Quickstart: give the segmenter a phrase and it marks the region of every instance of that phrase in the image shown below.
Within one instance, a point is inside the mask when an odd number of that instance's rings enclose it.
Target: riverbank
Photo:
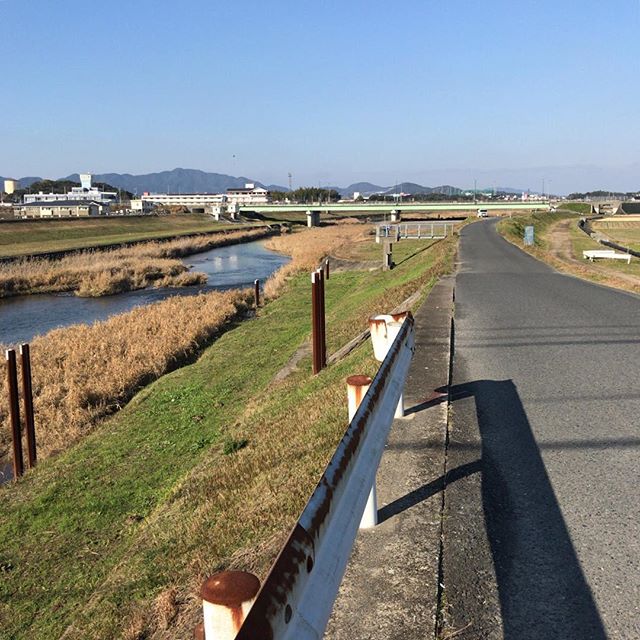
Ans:
[[[125,243],[168,239],[188,235],[220,232],[238,228],[238,224],[215,222],[211,216],[203,214],[179,214],[181,215],[111,216],[89,218],[36,220],[13,220],[0,222],[0,258],[81,250],[111,246],[115,248]],[[252,226],[259,226],[259,222]]]
[[[377,367],[367,343],[317,376],[310,376],[310,357],[303,357],[289,376],[276,383],[274,379],[309,335],[309,276],[290,270],[279,295],[260,310],[257,316],[224,333],[195,363],[165,376],[138,394],[130,404],[79,444],[28,474],[17,484],[0,489],[0,536],[5,540],[0,561],[6,569],[0,587],[0,616],[8,621],[4,632],[17,639],[65,636],[66,640],[101,638],[189,638],[200,615],[199,589],[203,577],[226,566],[251,570],[263,577],[347,425],[344,377],[354,373],[372,374]],[[332,274],[326,289],[328,352],[334,352],[363,329],[370,314],[391,309],[419,289],[423,298],[440,274],[452,269],[456,238],[434,243],[404,240],[393,249],[400,265],[391,272],[344,271]],[[322,235],[323,229],[307,232]]]
[[[206,275],[189,271],[179,258],[223,246],[265,238],[276,232],[265,227],[256,229],[236,231],[213,235],[204,235],[161,242],[151,242],[114,250],[87,251],[57,259],[35,258],[0,264],[0,297],[46,293],[74,291],[77,295],[85,297],[98,297],[146,288],[150,286],[163,287],[191,286],[206,283]]]

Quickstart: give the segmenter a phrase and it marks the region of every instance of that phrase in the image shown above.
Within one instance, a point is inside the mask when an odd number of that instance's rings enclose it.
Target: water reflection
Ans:
[[[194,295],[202,291],[252,286],[255,279],[265,280],[275,271],[290,260],[286,257],[270,251],[260,241],[215,249],[183,259],[192,271],[205,272],[209,278],[207,284],[199,287],[151,289],[136,291],[100,298],[79,298],[72,294],[39,295],[0,299],[0,343],[15,344],[31,340],[34,336],[43,334],[54,328],[77,323],[91,323],[134,308],[162,300],[173,295]]]

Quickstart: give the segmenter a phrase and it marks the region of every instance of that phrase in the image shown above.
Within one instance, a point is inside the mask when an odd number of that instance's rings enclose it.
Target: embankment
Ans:
[[[8,637],[37,639],[64,636],[66,640],[104,638],[189,638],[200,615],[199,588],[203,577],[225,567],[248,569],[263,577],[347,425],[344,377],[354,373],[372,374],[377,367],[366,344],[316,376],[310,375],[310,357],[303,357],[290,375],[277,383],[274,379],[309,336],[309,273],[291,271],[278,286],[281,293],[252,318],[223,333],[194,364],[166,375],[142,391],[122,410],[73,447],[30,472],[18,483],[0,488],[0,536],[5,542],[1,551],[0,613]],[[415,250],[431,243],[402,242],[393,250],[399,266],[391,272],[342,271],[331,275],[326,288],[328,350],[332,352],[363,330],[370,314],[391,309],[416,290],[426,293],[441,273],[452,269],[457,239],[451,238],[419,251]],[[298,241],[302,247],[334,229],[304,231]],[[338,242],[356,241],[345,232]]]

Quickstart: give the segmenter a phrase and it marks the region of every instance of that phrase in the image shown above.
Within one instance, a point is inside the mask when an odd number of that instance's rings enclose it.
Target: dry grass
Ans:
[[[120,408],[143,386],[191,358],[227,323],[249,304],[251,292],[234,290],[226,292],[213,292],[190,297],[173,297],[156,304],[145,306],[92,325],[77,325],[55,330],[31,342],[35,415],[38,439],[38,455],[41,459],[67,448],[81,437],[91,431],[100,419]],[[0,395],[0,422],[4,427],[0,433],[0,460],[6,457],[9,446],[8,414],[6,382],[4,378]]]
[[[76,325],[54,330],[31,342],[35,413],[38,438],[38,457],[42,459],[67,448],[94,428],[102,418],[121,408],[140,388],[194,357],[224,326],[250,303],[253,294],[247,291],[213,292],[190,297],[174,297],[89,325]],[[294,273],[314,268],[322,257],[334,248],[352,240],[365,231],[359,226],[336,227],[306,231],[290,236],[271,238],[271,247],[292,255],[292,260],[265,283],[268,295],[273,298],[281,291],[284,284]],[[160,252],[164,256],[185,255],[193,248],[218,239],[204,237],[185,239],[161,245],[150,243],[135,247],[140,258]],[[10,444],[6,381],[3,377],[0,392],[0,461],[7,459]],[[96,273],[90,284],[94,289],[106,291],[114,280]],[[225,239],[230,240],[247,235],[228,234]],[[198,275],[186,273],[177,277],[190,277]]]
[[[56,260],[46,259],[27,259],[7,264],[0,264],[0,297],[47,292],[75,291],[78,296],[96,297],[145,288],[151,285],[160,286],[187,286],[206,282],[206,275],[188,273],[188,268],[178,259],[184,256],[235,243],[263,237],[270,232],[264,228],[209,236],[204,235],[163,242],[151,242],[109,251],[88,251]]]
[[[292,261],[279,270],[265,285],[265,295],[269,298],[275,298],[291,278],[298,273],[315,269],[321,260],[332,252],[336,252],[345,245],[362,240],[368,235],[369,227],[351,221],[344,225],[334,225],[304,230],[288,235],[273,237],[265,244],[270,250],[292,256]]]

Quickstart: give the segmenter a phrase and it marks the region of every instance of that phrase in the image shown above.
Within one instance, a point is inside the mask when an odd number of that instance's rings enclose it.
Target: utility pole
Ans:
[[[477,201],[477,179],[474,179],[474,205]]]
[[[289,191],[292,191],[292,175],[290,171],[288,174],[288,177]]]

